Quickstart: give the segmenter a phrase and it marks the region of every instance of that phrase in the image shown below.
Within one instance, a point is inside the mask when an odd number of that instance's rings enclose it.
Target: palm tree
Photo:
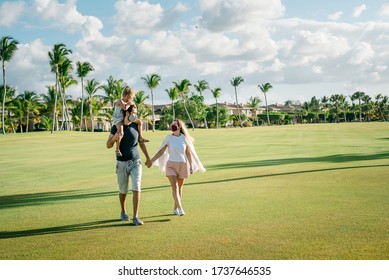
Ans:
[[[239,77],[233,77],[231,81],[230,81],[232,86],[234,87],[235,92],[236,102],[238,113],[239,118],[240,126],[242,126],[241,116],[239,106],[237,91],[237,87],[242,83],[244,82],[244,79],[242,77],[238,76]]]
[[[18,123],[20,128],[20,132],[23,133],[23,119],[25,115],[24,111],[24,106],[22,101],[20,98],[16,98],[11,101],[12,103],[12,109],[13,117],[17,119],[17,123]]]
[[[339,105],[341,101],[341,98],[339,94],[333,94],[335,95],[331,95],[330,100],[330,101],[334,103],[336,111],[336,118],[338,124],[339,122]]]
[[[4,118],[5,110],[5,103],[7,90],[6,87],[6,61],[10,61],[12,58],[14,54],[17,49],[18,41],[14,40],[13,38],[8,36],[5,36],[1,38],[0,45],[0,60],[2,61],[3,79],[3,90],[2,111],[2,133],[5,134],[5,122]]]
[[[137,112],[138,118],[144,121],[150,122],[148,118],[147,120],[147,116],[151,113],[149,108],[145,105],[145,101],[150,97],[147,95],[144,94],[146,93],[142,90],[139,90],[136,94],[133,100],[137,107]]]
[[[142,77],[142,78],[145,82],[146,86],[147,85],[151,92],[152,106],[152,130],[154,133],[155,129],[155,119],[154,104],[153,91],[159,84],[161,80],[161,77],[157,74],[152,74],[149,76],[148,74],[146,77]]]
[[[61,81],[63,96],[63,109],[64,111],[63,116],[64,114],[66,121],[67,119],[67,129],[71,129],[71,125],[68,107],[67,106],[69,99],[71,100],[71,98],[70,96],[66,96],[66,89],[70,87],[72,85],[76,85],[79,83],[71,76],[69,75],[62,78]],[[62,127],[64,123],[65,122],[62,122]]]
[[[385,105],[385,101],[387,104],[388,97],[386,96],[381,95],[383,94],[379,94],[375,96],[376,101],[375,103],[380,115],[384,122],[386,121],[385,114],[384,116]]]
[[[339,104],[343,112],[344,123],[345,122],[347,122],[347,112],[349,107],[350,107],[345,95],[340,95],[340,104]]]
[[[175,117],[175,112],[174,103],[176,99],[177,99],[179,94],[178,91],[177,87],[170,87],[168,91],[168,89],[165,89],[165,91],[168,95],[170,99],[172,102],[173,119],[174,121]]]
[[[9,126],[10,125],[13,132],[16,133],[15,128],[13,124],[13,120],[12,117],[15,117],[16,113],[17,109],[18,110],[17,106],[15,106],[15,102],[19,102],[21,101],[14,97],[16,92],[15,88],[14,88],[7,86],[6,87],[6,95],[5,108],[7,112],[8,117],[5,124],[8,122]],[[2,104],[2,95],[0,95],[0,100]]]
[[[266,109],[268,125],[270,126],[270,121],[268,108],[267,97],[267,93],[272,87],[273,86],[269,83],[264,83],[266,84],[258,85],[258,86],[263,93],[265,97]]]
[[[203,80],[199,80],[197,85],[194,85],[195,88],[199,93],[202,98],[203,96],[202,94],[204,90],[209,89],[209,85],[207,81]],[[206,116],[204,113],[204,118],[205,128],[208,129],[207,120],[206,121]]]
[[[59,68],[62,63],[67,59],[65,56],[73,52],[71,50],[66,48],[66,45],[61,43],[62,44],[55,44],[53,47],[52,51],[49,51],[48,54],[50,61],[51,71],[55,73],[56,75],[56,81],[55,96],[53,110],[53,124],[51,133],[54,133],[54,127],[56,123],[58,124],[57,120],[55,120],[55,119],[57,115],[56,110],[57,98],[59,90]],[[57,129],[58,131],[58,127],[57,125]]]
[[[87,91],[89,98],[89,109],[91,125],[91,131],[94,132],[94,128],[93,111],[93,97],[97,91],[98,90],[101,88],[98,82],[94,79],[87,81],[85,88],[86,92]]]
[[[178,82],[173,82],[175,86],[177,89],[178,94],[181,98],[183,102],[183,105],[184,107],[190,122],[192,126],[193,131],[194,129],[194,125],[191,118],[187,108],[186,105],[186,97],[189,90],[189,86],[191,86],[191,84],[189,80],[185,79],[177,83]]]
[[[324,96],[321,99],[320,103],[322,111],[323,111],[324,117],[324,121],[326,124],[327,118],[327,113],[329,100],[328,97]]]
[[[112,76],[110,76],[107,80],[107,84],[105,84],[101,87],[104,89],[106,95],[105,100],[111,104],[113,107],[114,102],[119,99],[121,98],[121,96],[122,92],[125,87],[123,84],[123,80],[121,79],[117,80]]]
[[[68,112],[66,96],[66,89],[72,85],[78,84],[78,83],[70,74],[70,73],[73,69],[73,65],[72,61],[65,57],[63,61],[59,66],[58,71],[59,69],[59,80],[61,88],[60,92],[62,101],[62,119],[61,130],[63,129],[65,124],[67,129],[71,127],[69,114]]]
[[[373,108],[373,105],[371,97],[369,95],[365,94],[362,99],[364,101],[363,108],[363,109],[366,113],[367,122],[371,120],[371,112]]]
[[[82,95],[81,98],[81,110],[80,115],[81,113],[80,120],[80,133],[82,130],[83,110],[84,104],[84,79],[90,72],[94,71],[94,69],[92,65],[88,62],[81,62],[79,61],[76,63],[77,67],[77,76],[80,78],[81,82]]]
[[[257,121],[257,126],[259,126],[258,118],[256,114],[256,112],[258,108],[260,103],[262,102],[259,97],[250,97],[249,101],[246,105],[252,109],[252,118]]]
[[[216,103],[216,128],[220,127],[219,126],[219,118],[218,105],[218,101],[217,101],[221,94],[221,88],[216,88],[212,90],[211,89],[212,94],[215,99]]]
[[[356,92],[351,96],[352,100],[358,100],[359,104],[359,122],[362,122],[362,107],[361,102],[363,98],[365,95],[365,93],[363,92],[358,92],[360,91]]]
[[[43,113],[43,115],[46,115],[47,117],[51,116],[51,115],[54,110],[55,97],[56,93],[55,90],[55,86],[47,86],[47,94],[41,94],[40,96],[42,101],[45,106]],[[59,110],[58,105],[60,104],[57,104],[57,108],[55,111],[57,114]],[[58,117],[53,118],[57,121],[58,121]],[[58,124],[55,125],[58,127]]]
[[[21,104],[23,109],[23,111],[26,117],[26,132],[29,132],[30,114],[39,114],[39,111],[40,105],[38,102],[39,98],[37,94],[34,92],[30,91],[26,91],[22,94],[20,94],[17,98],[21,100]]]

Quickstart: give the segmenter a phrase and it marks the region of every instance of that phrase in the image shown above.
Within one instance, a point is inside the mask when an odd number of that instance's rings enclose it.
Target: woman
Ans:
[[[181,216],[185,214],[182,205],[182,191],[185,179],[189,177],[189,175],[199,170],[205,173],[205,169],[199,159],[193,145],[193,139],[189,134],[185,125],[181,120],[177,119],[172,122],[171,129],[173,133],[167,136],[156,154],[151,160],[151,163],[156,162],[154,164],[160,167],[161,172],[166,172],[166,175],[172,187],[172,191],[174,202],[174,214]],[[151,164],[148,165],[150,168]]]

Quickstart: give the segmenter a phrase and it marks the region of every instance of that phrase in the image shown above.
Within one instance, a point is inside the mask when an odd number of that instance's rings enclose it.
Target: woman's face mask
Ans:
[[[178,130],[178,126],[176,124],[172,124],[171,129],[173,132],[177,131]]]

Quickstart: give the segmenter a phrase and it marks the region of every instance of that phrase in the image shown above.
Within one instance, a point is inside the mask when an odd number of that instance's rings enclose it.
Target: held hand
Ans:
[[[193,174],[193,169],[191,165],[190,168],[190,174]]]
[[[146,160],[145,164],[149,169],[152,165],[152,163],[150,159],[148,159],[149,160]]]

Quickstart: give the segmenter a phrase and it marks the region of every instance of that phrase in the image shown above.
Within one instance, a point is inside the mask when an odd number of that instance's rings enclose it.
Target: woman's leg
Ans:
[[[177,177],[177,181],[179,193],[181,200],[182,203],[182,196],[183,198],[182,191],[183,191],[184,179],[178,178]]]
[[[179,192],[178,184],[177,181],[177,177],[175,176],[167,176],[169,180],[172,187],[172,193],[174,201],[174,209],[181,208],[181,198]]]

